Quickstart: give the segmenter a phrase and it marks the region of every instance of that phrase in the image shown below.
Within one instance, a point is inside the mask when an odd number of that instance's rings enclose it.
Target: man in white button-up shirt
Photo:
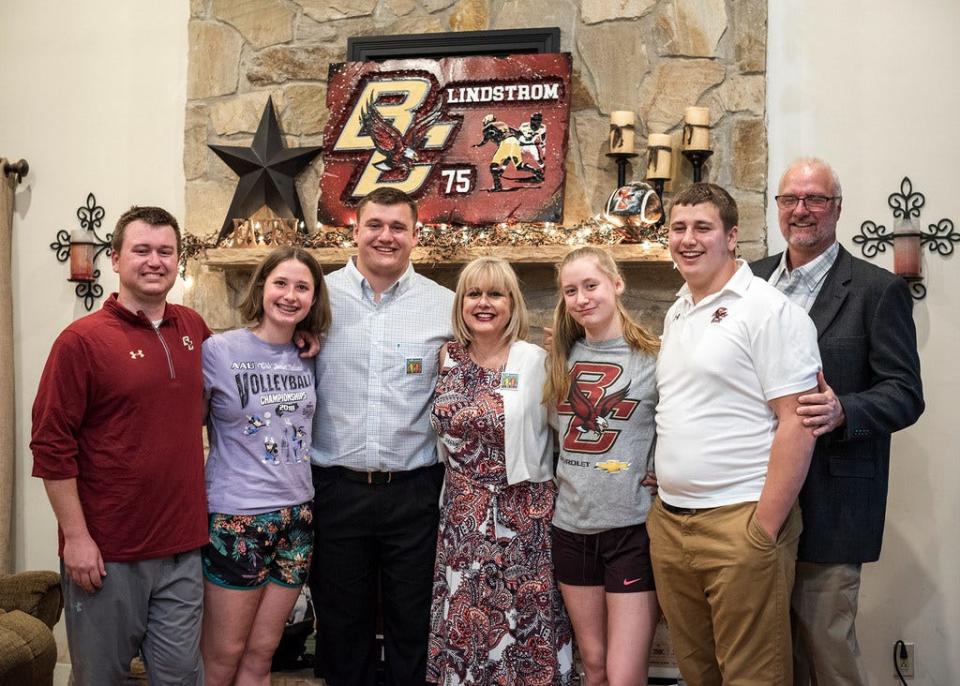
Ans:
[[[647,520],[658,593],[683,677],[690,686],[742,683],[790,686],[792,665],[789,602],[801,524],[796,499],[808,468],[815,439],[796,411],[800,394],[816,389],[820,363],[815,328],[805,312],[735,258],[738,216],[736,204],[727,192],[714,184],[695,184],[677,195],[670,212],[669,241],[671,255],[686,282],[667,314],[657,370],[658,387],[656,468],[660,495]]]
[[[382,611],[388,684],[424,684],[426,653],[442,468],[437,462],[436,439],[429,420],[440,346],[452,338],[451,318],[453,293],[414,271],[409,258],[418,241],[417,206],[405,193],[382,187],[364,198],[359,204],[354,235],[359,254],[326,278],[332,309],[332,326],[317,358],[317,409],[314,417],[312,458],[314,479],[316,543],[310,583],[318,618],[318,653],[330,686],[372,686],[378,652],[375,645],[378,592]]]

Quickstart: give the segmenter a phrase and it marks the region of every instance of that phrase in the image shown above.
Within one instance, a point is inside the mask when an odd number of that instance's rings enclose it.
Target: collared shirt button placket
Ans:
[[[384,335],[382,309],[385,303],[381,302],[372,304],[372,309],[369,315],[370,321],[369,353],[368,366],[369,371],[367,395],[368,399],[367,415],[368,429],[366,440],[366,463],[363,468],[370,471],[386,471],[381,461],[381,413],[375,410],[383,404],[383,365],[388,357],[386,349],[387,345]]]

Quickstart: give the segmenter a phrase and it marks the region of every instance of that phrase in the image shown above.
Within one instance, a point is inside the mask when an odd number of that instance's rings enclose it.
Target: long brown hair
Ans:
[[[315,258],[305,249],[295,246],[284,246],[276,248],[259,263],[248,284],[245,296],[239,307],[240,314],[245,320],[260,323],[263,317],[263,297],[265,282],[274,269],[280,264],[288,260],[295,260],[305,265],[311,273],[314,283],[314,299],[308,314],[302,321],[297,324],[296,330],[309,332],[320,338],[330,328],[331,312],[327,290],[323,277],[322,268]]]
[[[554,312],[552,342],[548,351],[547,366],[547,378],[543,392],[543,402],[551,407],[567,399],[570,387],[567,359],[575,342],[586,335],[584,328],[573,319],[566,307],[561,285],[561,275],[564,267],[579,259],[593,259],[599,269],[613,281],[623,280],[622,274],[609,252],[596,246],[582,246],[569,251],[557,266],[557,286],[561,289]],[[637,323],[618,296],[616,300],[617,311],[620,316],[624,339],[633,350],[654,354],[659,350],[659,339]]]

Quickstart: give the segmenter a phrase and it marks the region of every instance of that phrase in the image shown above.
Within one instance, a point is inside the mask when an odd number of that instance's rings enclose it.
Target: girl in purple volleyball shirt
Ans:
[[[210,539],[202,554],[205,584],[202,648],[206,684],[268,683],[272,658],[288,616],[308,575],[313,541],[311,504],[313,496],[310,466],[311,425],[316,404],[314,360],[301,358],[292,340],[298,330],[320,337],[330,324],[330,309],[320,265],[302,248],[286,247],[274,251],[258,265],[239,310],[254,325],[210,337],[203,345],[204,386],[209,402],[208,427],[210,451],[206,467]]]

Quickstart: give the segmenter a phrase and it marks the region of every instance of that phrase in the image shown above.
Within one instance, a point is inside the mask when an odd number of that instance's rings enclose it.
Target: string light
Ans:
[[[466,247],[505,247],[559,245],[615,245],[624,242],[625,236],[622,229],[606,221],[602,215],[596,215],[586,221],[569,226],[558,225],[552,222],[538,223],[501,223],[480,226],[440,224],[418,224],[422,227],[418,245],[427,252],[427,258],[438,260],[450,259]],[[308,235],[298,232],[293,237],[287,236],[294,244],[309,248],[354,248],[353,232],[356,220],[351,220],[349,227],[325,226],[318,221],[316,234]],[[192,234],[185,234],[181,257],[184,264],[204,250],[222,247],[246,247],[231,236],[221,240],[214,233],[203,237]],[[661,227],[644,230],[640,244],[643,250],[651,250],[655,245],[666,246],[666,231]],[[263,233],[259,222],[253,222],[254,239],[259,247],[279,244],[274,237]]]

